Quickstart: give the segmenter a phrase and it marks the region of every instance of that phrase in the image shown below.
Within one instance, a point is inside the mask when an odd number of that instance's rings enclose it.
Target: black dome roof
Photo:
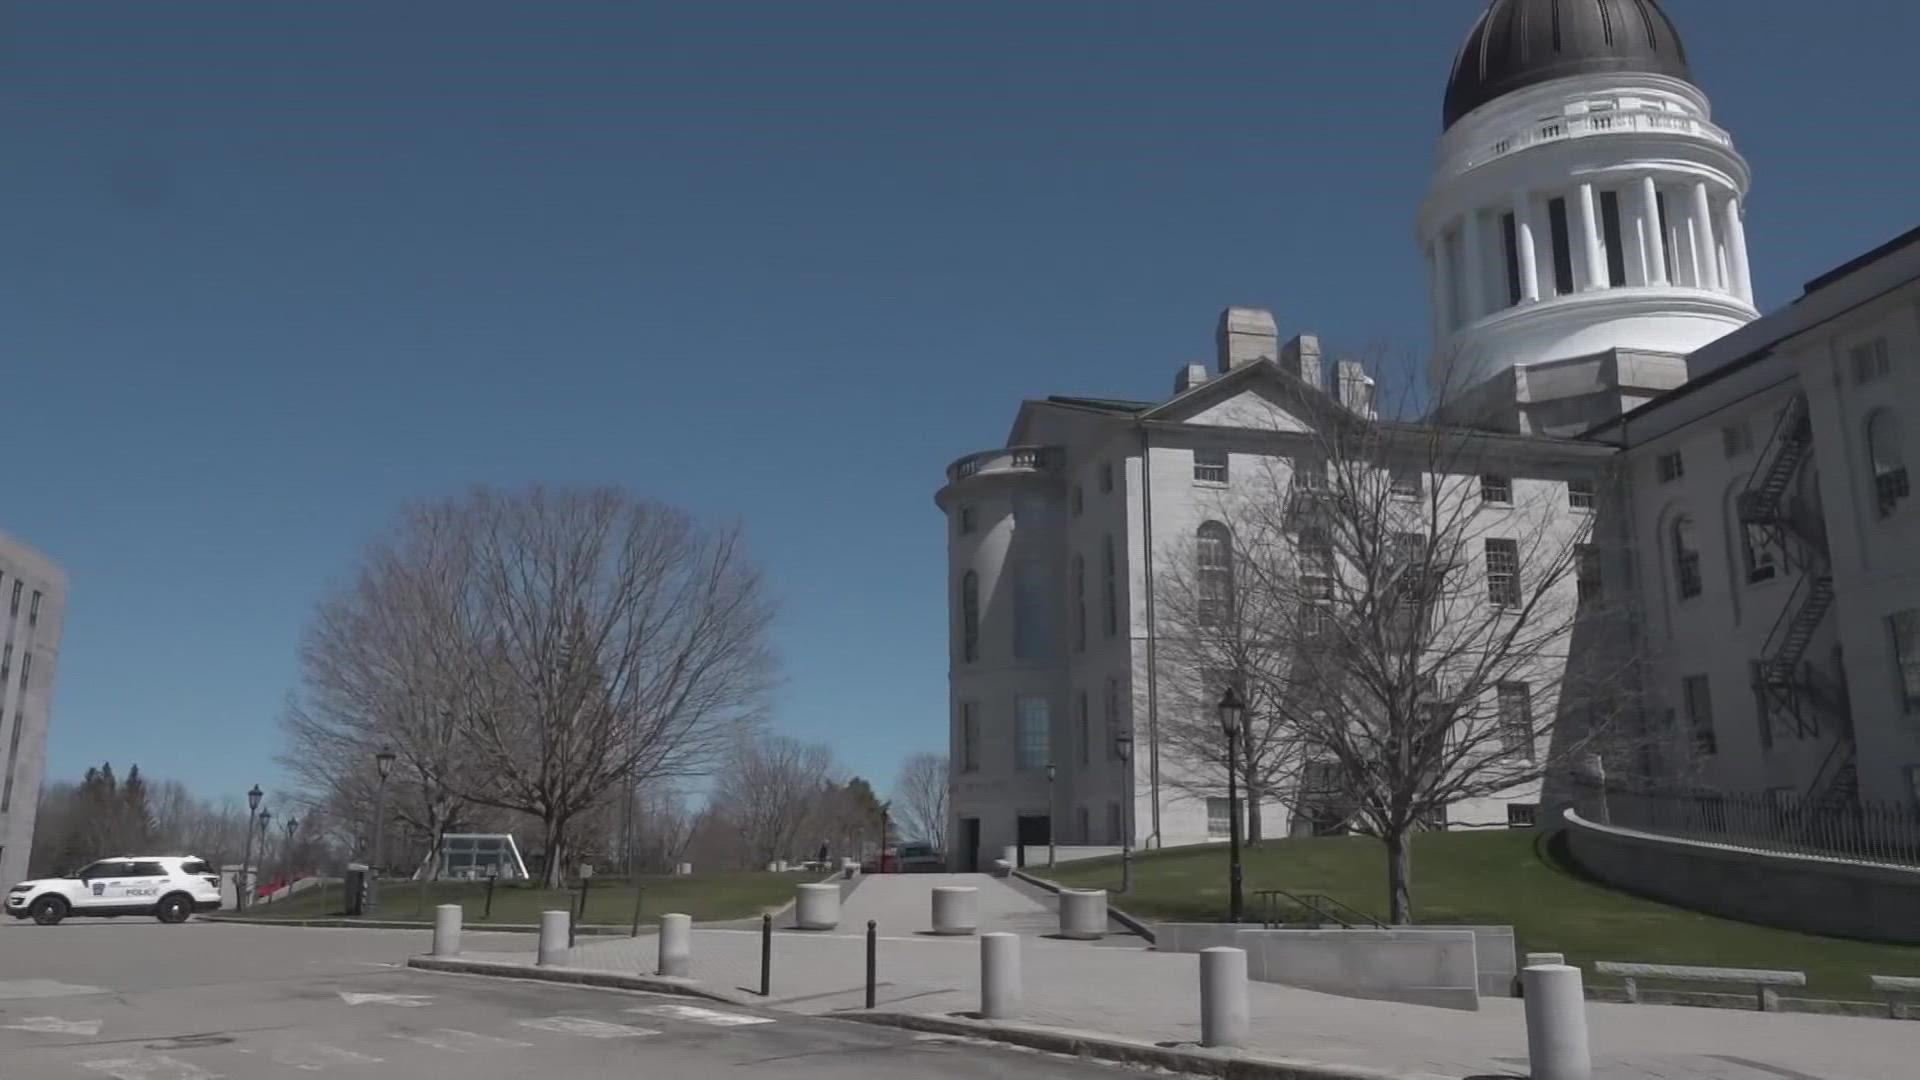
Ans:
[[[1683,44],[1673,23],[1655,0],[1492,0],[1469,34],[1457,58],[1445,93],[1444,126],[1449,127],[1474,109],[1508,93],[1552,79],[1585,74],[1616,72],[1647,72],[1692,81]]]

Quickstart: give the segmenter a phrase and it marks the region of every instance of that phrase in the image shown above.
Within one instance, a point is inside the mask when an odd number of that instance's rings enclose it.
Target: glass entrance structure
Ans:
[[[444,879],[482,879],[496,874],[499,879],[524,880],[530,876],[512,834],[446,834],[443,839],[439,855],[440,877]]]

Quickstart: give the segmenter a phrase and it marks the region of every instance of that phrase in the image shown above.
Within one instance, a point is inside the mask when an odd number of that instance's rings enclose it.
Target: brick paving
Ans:
[[[1914,1075],[1920,1055],[1920,1022],[1641,1005],[1589,1004],[1589,1020],[1598,1080],[1885,1080]],[[1259,1056],[1369,1067],[1412,1076],[1448,1078],[1526,1076],[1526,1049],[1521,1001],[1489,998],[1477,1013],[1351,999],[1256,982],[1248,987],[1254,1032],[1248,1051]],[[931,887],[962,876],[915,876],[869,878],[847,897],[840,932],[776,934],[770,1006],[814,1015],[864,1005],[864,920],[880,922],[878,1008],[931,1015],[965,1013],[978,1008],[978,945],[975,940],[925,937]],[[981,888],[982,928],[1021,931],[1026,1003],[1023,1022],[1162,1044],[1198,1040],[1197,957],[1122,946],[1097,947],[1038,936],[1054,926],[1043,903],[996,879],[966,875],[966,882]],[[704,929],[694,932],[694,978],[716,989],[738,992],[758,990],[760,937],[755,931]],[[570,953],[573,967],[652,973],[658,943],[647,937],[584,942]],[[529,960],[532,942],[523,954],[467,954],[482,959]]]

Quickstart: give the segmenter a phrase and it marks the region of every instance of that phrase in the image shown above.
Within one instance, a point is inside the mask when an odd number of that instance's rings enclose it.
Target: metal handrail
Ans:
[[[1354,925],[1329,908],[1343,911],[1375,928],[1386,929],[1386,925],[1374,917],[1326,894],[1295,894],[1285,889],[1271,888],[1256,891],[1254,895],[1262,900],[1262,925],[1271,928],[1278,924],[1277,910],[1280,906],[1276,898],[1283,897],[1323,921],[1336,923],[1345,929],[1352,929]]]

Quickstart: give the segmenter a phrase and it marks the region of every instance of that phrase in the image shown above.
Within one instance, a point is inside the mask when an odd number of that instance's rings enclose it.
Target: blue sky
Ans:
[[[778,726],[834,743],[843,764],[887,786],[902,755],[945,743],[944,533],[931,497],[952,457],[999,443],[1021,398],[1055,392],[1157,397],[1179,363],[1208,357],[1213,317],[1229,302],[1272,306],[1284,331],[1417,351],[1426,329],[1426,284],[1412,237],[1450,59],[1480,0],[1205,3],[834,3],[147,2],[0,8],[0,448],[7,463],[0,525],[61,561],[73,581],[50,748],[56,778],[109,758],[219,794],[277,780],[278,718],[311,606],[403,502],[484,484],[615,484],[717,518],[741,518],[785,605],[773,636],[786,664]],[[1912,55],[1920,11],[1902,0],[1669,0],[1702,81],[1757,175],[1748,228],[1762,306],[1784,304],[1804,280],[1913,225]]]

